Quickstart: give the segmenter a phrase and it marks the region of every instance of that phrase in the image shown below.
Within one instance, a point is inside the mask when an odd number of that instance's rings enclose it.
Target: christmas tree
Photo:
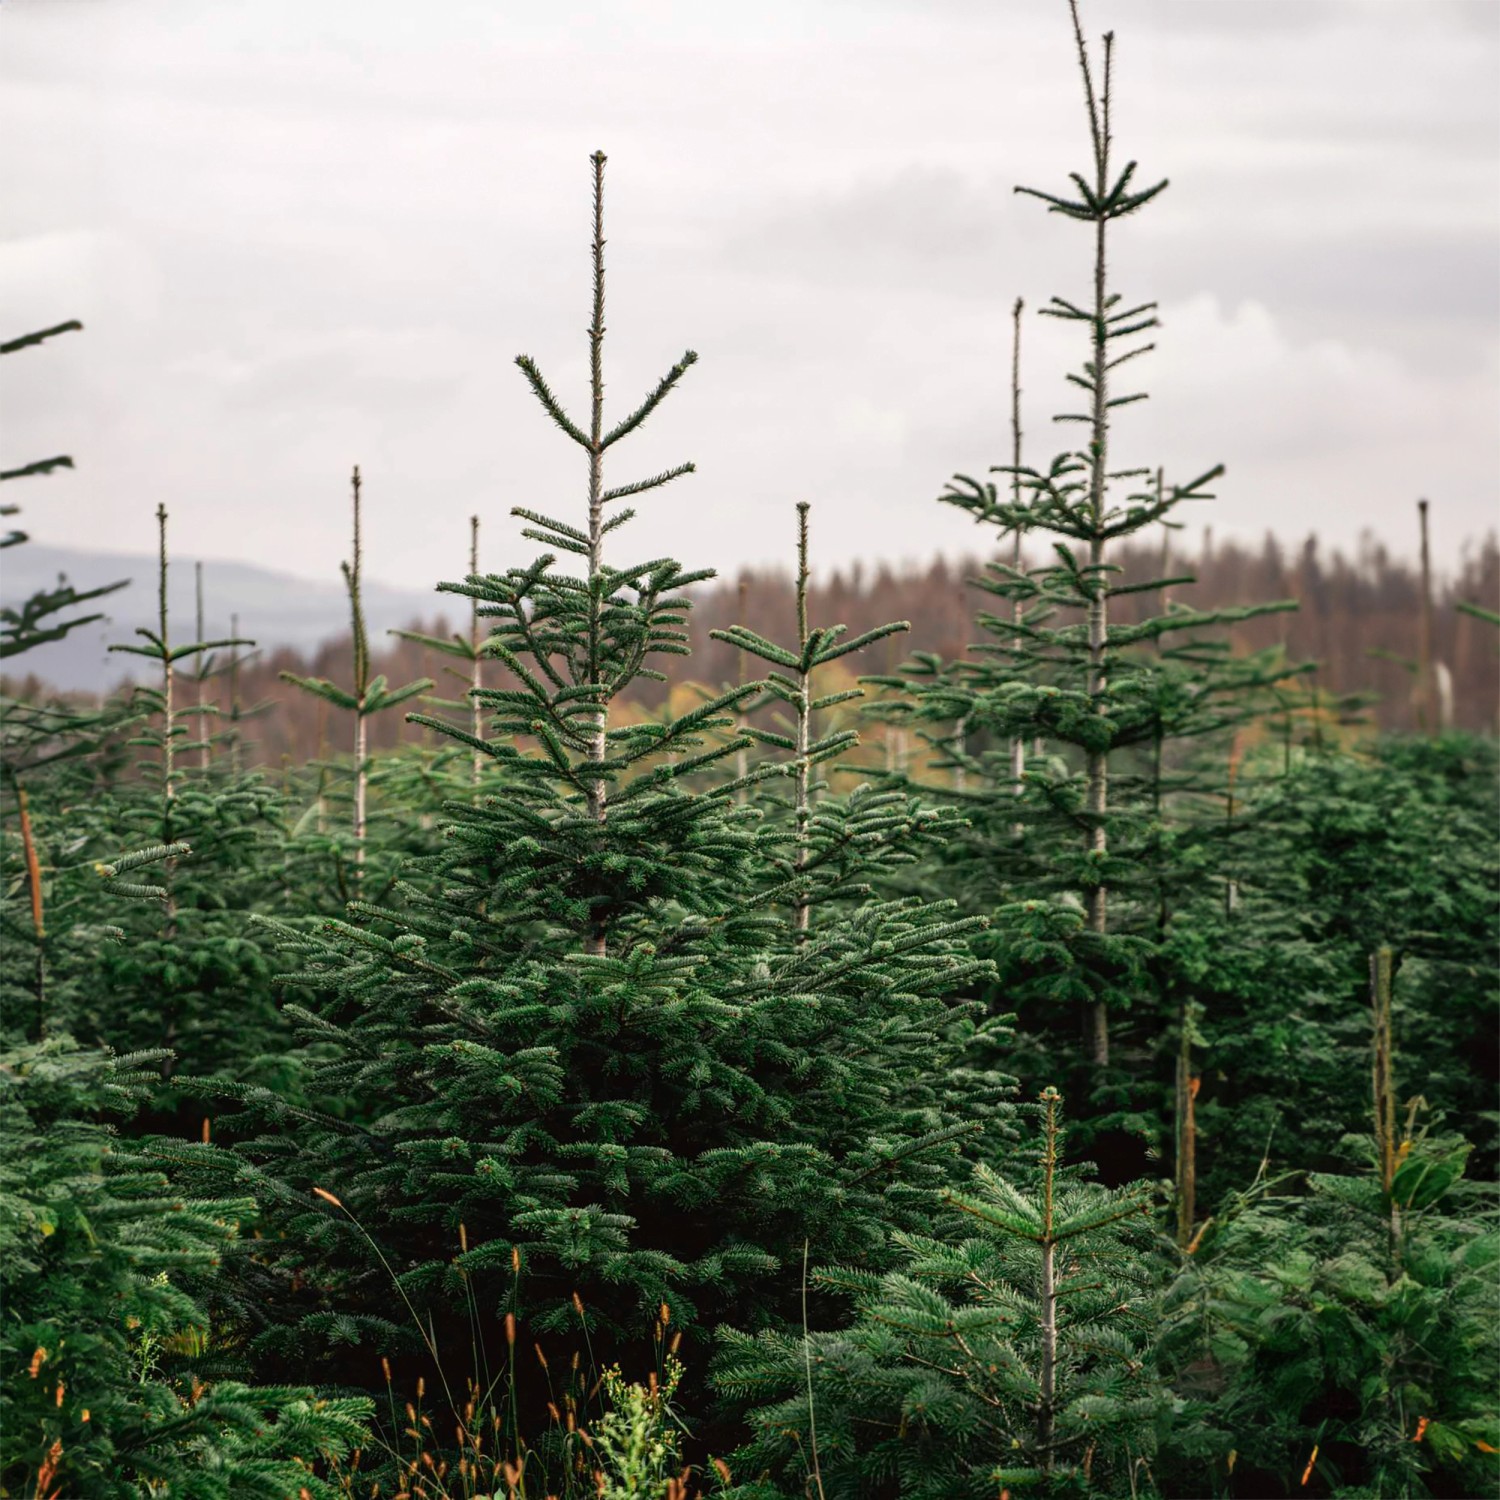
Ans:
[[[615,718],[614,704],[662,656],[683,655],[688,586],[709,575],[663,559],[616,566],[605,549],[634,512],[620,505],[691,473],[691,465],[608,486],[605,458],[663,404],[697,359],[685,353],[636,409],[610,425],[604,418],[604,157],[594,156],[589,418],[575,423],[530,358],[517,361],[534,395],[584,458],[587,503],[579,524],[521,509],[526,534],[550,549],[528,566],[443,586],[475,602],[489,632],[482,649],[510,679],[472,692],[490,718],[485,736],[423,714],[411,718],[486,758],[479,792],[449,801],[443,853],[411,864],[389,905],[359,901],[312,933],[284,926],[315,1085],[340,1113],[296,1109],[270,1089],[241,1089],[244,1179],[270,1200],[286,1290],[261,1352],[299,1367],[357,1345],[347,1370],[367,1380],[385,1352],[494,1346],[508,1311],[587,1395],[594,1367],[646,1340],[666,1302],[691,1370],[713,1324],[780,1325],[793,1315],[803,1246],[855,1263],[882,1263],[888,1225],[922,1224],[1001,1082],[974,1068],[962,1112],[947,1074],[963,1062],[978,1029],[970,1009],[949,997],[985,971],[960,945],[981,923],[944,905],[897,899],[813,917],[822,896],[850,895],[811,803],[814,765],[842,745],[804,732],[781,757],[717,778],[753,737],[732,732],[737,710],[779,680],[743,684],[660,721]],[[854,829],[853,845],[886,842],[890,807],[851,805],[829,817]],[[803,632],[783,685],[836,651],[837,631]],[[770,783],[800,788],[791,823],[760,799]],[[415,1319],[392,1318],[391,1273]]]

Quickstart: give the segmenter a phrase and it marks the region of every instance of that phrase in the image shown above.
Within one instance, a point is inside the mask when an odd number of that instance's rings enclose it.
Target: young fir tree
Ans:
[[[1162,1359],[1178,1398],[1174,1429],[1157,1475],[1165,1494],[1251,1495],[1326,1492],[1351,1497],[1484,1494],[1500,1480],[1500,1410],[1494,1380],[1500,1323],[1493,1290],[1500,1245],[1494,1188],[1464,1181],[1469,1142],[1416,1123],[1428,1104],[1419,1094],[1398,1109],[1391,1031],[1391,952],[1372,954],[1368,1026],[1374,1063],[1367,1080],[1366,1115],[1375,1128],[1343,1143],[1365,1158],[1366,1170],[1286,1174],[1270,1179],[1265,1159],[1250,1189],[1229,1196],[1196,1235],[1162,1307]]]
[[[29,921],[14,918],[8,901],[0,911],[0,924],[9,954],[26,953],[30,995],[22,1001],[14,990],[5,992],[6,1027],[26,1031],[37,1041],[46,1027],[46,894],[28,788],[33,776],[47,768],[93,753],[109,734],[120,729],[124,715],[116,704],[89,714],[63,698],[16,698],[0,694],[0,796],[11,804],[21,849]],[[66,612],[126,587],[126,580],[81,592],[60,577],[57,586],[0,608],[0,660],[14,658],[104,618],[99,612],[59,619]],[[74,467],[71,456],[59,455],[0,471],[0,481],[12,481]],[[83,326],[74,319],[0,344],[0,354],[16,353]],[[29,541],[27,533],[11,529],[0,540],[0,551]],[[19,514],[19,505],[0,504],[0,517]],[[29,1025],[20,1028],[15,1018],[25,1012]]]
[[[138,685],[132,697],[145,712],[145,724],[132,742],[157,753],[142,760],[140,769],[158,785],[160,800],[157,831],[162,845],[174,845],[181,827],[179,803],[186,755],[207,749],[208,739],[191,740],[187,718],[205,719],[210,711],[199,691],[196,703],[181,704],[178,662],[191,658],[201,664],[205,654],[219,648],[255,644],[247,640],[199,640],[174,646],[171,640],[167,590],[169,565],[166,508],[159,504],[156,514],[158,529],[158,603],[156,629],[141,627],[136,632],[147,644],[113,644],[111,651],[133,654],[158,663],[160,671],[159,685]],[[165,869],[167,926],[169,936],[175,923],[177,902],[171,887],[176,862],[170,860]]]
[[[139,721],[128,743],[142,751],[133,776],[97,794],[66,820],[74,852],[59,865],[64,887],[90,877],[90,864],[107,861],[122,847],[163,847],[179,851],[162,861],[159,877],[162,902],[125,909],[117,919],[129,940],[76,954],[79,1005],[63,1022],[75,1034],[124,1051],[158,1047],[172,1049],[163,1077],[177,1072],[282,1078],[277,1057],[288,1039],[277,1010],[267,952],[245,929],[248,908],[279,905],[277,873],[284,844],[284,807],[274,788],[259,775],[232,777],[203,764],[202,747],[212,738],[215,706],[197,701],[185,663],[201,662],[210,652],[254,644],[241,639],[174,641],[167,599],[169,565],[167,513],[158,506],[157,612],[154,627],[138,629],[139,643],[111,647],[155,665],[158,676],[133,688],[130,704]],[[167,1092],[157,1103],[180,1109],[182,1100]]]
[[[863,688],[850,686],[821,691],[822,668],[910,628],[906,621],[885,624],[845,640],[846,626],[812,626],[809,617],[809,502],[797,505],[796,643],[785,648],[738,623],[712,635],[737,648],[741,658],[762,662],[769,674],[752,709],[780,703],[784,733],[744,723],[739,731],[756,744],[791,755],[789,796],[778,795],[774,781],[758,788],[758,805],[775,819],[779,828],[761,843],[766,852],[779,835],[783,851],[767,870],[778,899],[788,903],[796,943],[808,941],[817,907],[865,903],[872,890],[871,875],[914,862],[917,849],[934,846],[953,834],[959,822],[951,810],[929,807],[898,790],[879,791],[862,784],[847,798],[833,797],[819,770],[859,744],[855,730],[828,723],[830,709],[864,698]]]
[[[859,783],[843,796],[833,795],[821,769],[850,773],[837,759],[860,744],[854,728],[832,722],[831,711],[864,698],[861,686],[824,685],[831,665],[909,629],[907,622],[887,623],[848,639],[844,625],[812,625],[809,614],[810,561],[808,501],[797,504],[796,637],[786,648],[738,623],[713,635],[738,649],[743,681],[746,660],[761,662],[769,672],[759,695],[744,706],[747,714],[781,704],[779,732],[742,719],[737,733],[772,752],[791,753],[789,789],[780,792],[781,777],[756,785],[756,803],[768,822],[761,841],[763,896],[785,910],[793,946],[804,945],[815,935],[824,942],[843,941],[842,933],[883,925],[920,906],[909,897],[883,898],[881,893],[916,869],[934,851],[962,834],[964,824],[952,809],[929,805],[905,789]],[[991,1148],[1005,1138],[1010,1083],[995,1073],[1010,1042],[1009,1016],[998,1016],[973,1033],[963,1065],[952,1065],[939,1082],[959,1116],[988,1134]],[[983,935],[977,923],[967,931],[969,946]],[[742,749],[738,775],[745,782],[748,762]],[[982,963],[972,971],[977,979],[989,974]]]
[[[484,684],[483,669],[485,639],[480,627],[478,597],[470,596],[470,623],[467,635],[456,632],[445,639],[410,630],[393,630],[391,634],[447,656],[456,657],[467,664],[467,669],[461,672],[451,668],[444,669],[467,684],[465,702],[437,700],[438,706],[461,711],[468,723],[468,732],[475,744],[469,752],[470,784],[477,790],[480,785],[487,757],[480,746],[485,734],[484,703],[478,695]],[[478,558],[480,519],[477,515],[470,517],[470,545],[468,578],[480,577]]]
[[[752,1500],[815,1492],[829,1499],[892,1495],[908,1500],[951,1500],[1037,1485],[1046,1494],[1131,1494],[1136,1468],[1152,1457],[1168,1398],[1150,1371],[1155,1268],[1148,1252],[1151,1189],[1107,1190],[1064,1168],[1060,1094],[1049,1087],[1040,1096],[1036,1162],[1005,1174],[981,1165],[970,1188],[947,1195],[956,1215],[945,1236],[897,1234],[899,1265],[883,1274],[845,1267],[819,1271],[816,1284],[854,1299],[854,1320],[846,1330],[799,1337],[785,1332],[730,1336],[715,1376],[721,1390],[759,1402],[784,1389],[788,1395],[754,1413],[758,1437],[738,1455],[737,1470],[766,1476],[733,1492]]]
[[[158,676],[133,688],[127,709],[104,713],[134,731],[105,742],[60,723],[44,766],[29,758],[16,776],[26,812],[3,847],[9,896],[1,920],[7,941],[1,977],[8,1029],[33,1038],[59,1032],[123,1052],[169,1046],[157,1108],[180,1113],[184,1102],[170,1084],[176,1070],[291,1084],[285,1052],[289,1038],[278,1012],[266,947],[247,927],[247,911],[287,908],[287,805],[265,778],[204,766],[189,725],[196,719],[208,738],[214,714],[184,693],[185,664],[226,642],[174,642],[166,606],[166,515],[159,511],[157,619],[140,644],[122,648],[152,663]],[[142,894],[121,860],[129,864],[148,854],[156,865],[150,902],[100,903],[109,894]],[[202,1118],[195,1112],[177,1119],[178,1128],[198,1133]]]
[[[117,819],[118,731],[147,717],[140,705],[81,714],[64,705],[5,705],[3,790],[15,799],[5,823],[0,965],[0,1258],[5,1268],[5,1316],[0,1321],[0,1492],[56,1499],[117,1500],[146,1495],[193,1500],[238,1500],[239,1496],[331,1495],[315,1467],[343,1456],[362,1438],[367,1402],[323,1399],[308,1389],[253,1387],[236,1380],[226,1353],[237,1337],[235,1311],[217,1296],[218,1267],[236,1248],[236,1226],[255,1206],[244,1197],[188,1199],[143,1150],[119,1142],[113,1121],[135,1116],[167,1055],[158,1051],[121,1058],[80,1048],[65,1028],[92,1021],[117,1040],[161,1003],[160,973],[138,988],[105,972],[109,957],[125,951],[131,913],[149,906],[157,923],[167,887],[143,884],[143,871],[188,853],[186,844],[156,842],[123,857],[106,855],[132,820]],[[46,617],[85,598],[65,586],[6,618],[6,654],[14,655],[85,622],[76,619],[44,628]],[[164,809],[149,785],[146,834],[159,839]],[[164,623],[155,642],[165,670],[173,663]],[[170,714],[155,741],[172,743]]]
[[[1196,965],[1199,997],[1212,1021],[1199,1111],[1207,1202],[1245,1183],[1270,1138],[1278,1166],[1335,1169],[1341,1160],[1340,1142],[1366,1115],[1365,1075],[1348,1063],[1366,1045],[1365,1000],[1370,953],[1389,946],[1396,973],[1392,1032],[1409,1071],[1476,1147],[1476,1160],[1489,1159],[1495,1142],[1494,1073],[1474,1063],[1497,1055],[1495,953],[1500,940],[1500,907],[1494,877],[1494,832],[1500,813],[1495,742],[1467,736],[1375,740],[1349,751],[1298,752],[1286,774],[1253,776],[1247,786],[1235,912],[1202,910],[1176,938],[1182,965]],[[1280,748],[1266,745],[1261,756],[1279,770]]]
[[[1089,293],[1076,301],[1055,297],[1041,313],[1079,328],[1088,342],[1082,369],[1068,377],[1086,400],[1057,419],[1082,428],[1086,441],[1039,469],[1021,462],[1018,354],[1012,380],[1012,463],[997,468],[1001,484],[957,476],[943,498],[1010,539],[1010,558],[993,562],[977,585],[1006,606],[978,616],[988,641],[957,663],[919,660],[906,675],[911,697],[887,711],[928,726],[942,765],[963,777],[950,794],[970,829],[949,843],[931,880],[993,919],[983,950],[998,962],[1000,1003],[1020,1008],[1023,1033],[1015,1065],[1026,1077],[1065,1076],[1074,1053],[1072,1017],[1080,1016],[1091,1087],[1104,1110],[1088,1126],[1157,1135],[1154,1082],[1142,1094],[1132,1080],[1159,1067],[1152,1049],[1170,1053],[1179,1113],[1192,1078],[1177,1062],[1193,1036],[1190,989],[1170,972],[1171,932],[1210,888],[1222,899],[1223,871],[1195,845],[1224,835],[1222,815],[1201,819],[1223,787],[1224,759],[1185,751],[1194,740],[1215,746],[1261,709],[1271,689],[1294,672],[1274,653],[1237,660],[1210,630],[1286,604],[1200,612],[1176,601],[1122,624],[1117,601],[1190,582],[1186,577],[1125,580],[1110,558],[1117,542],[1172,520],[1179,507],[1208,496],[1217,467],[1186,483],[1166,485],[1156,470],[1115,468],[1113,432],[1117,412],[1145,395],[1118,385],[1120,368],[1153,348],[1141,338],[1157,326],[1154,303],[1129,304],[1111,286],[1109,248],[1115,222],[1147,207],[1167,184],[1135,187],[1135,162],[1118,165],[1113,136],[1113,37],[1105,35],[1101,68],[1085,42],[1077,5],[1069,1],[1092,146],[1090,169],[1073,177],[1074,197],[1018,188],[1091,231],[1094,268]],[[1021,540],[1045,537],[1054,541],[1050,562],[1027,562]]]
[[[327,703],[354,715],[351,769],[351,822],[353,889],[357,893],[362,886],[367,853],[368,803],[371,770],[368,749],[368,720],[376,714],[390,710],[430,689],[435,684],[426,677],[393,689],[382,675],[370,676],[370,658],[362,595],[362,480],[357,464],[351,474],[352,516],[351,560],[340,564],[350,602],[353,661],[351,686],[346,689],[326,680],[309,678],[283,671],[280,677]],[[344,885],[341,862],[336,860],[340,886]]]
[[[360,902],[315,933],[285,932],[297,961],[289,980],[308,987],[308,1055],[325,1095],[347,1101],[340,1118],[291,1110],[270,1091],[241,1090],[246,1119],[268,1127],[238,1153],[272,1195],[282,1294],[259,1348],[299,1366],[363,1345],[350,1373],[368,1379],[380,1352],[477,1346],[492,1357],[506,1310],[587,1395],[590,1367],[647,1334],[667,1301],[691,1375],[704,1331],[727,1318],[752,1328],[792,1317],[803,1245],[857,1265],[885,1259],[887,1226],[925,1223],[960,1138],[972,1133],[946,1082],[976,1030],[969,1010],[948,997],[983,971],[959,944],[979,924],[946,906],[896,901],[827,921],[798,923],[812,860],[787,865],[785,831],[737,792],[806,775],[816,746],[713,783],[713,768],[732,763],[746,737],[709,740],[762,685],[748,682],[665,721],[619,722],[612,705],[662,655],[684,654],[685,587],[706,576],[664,558],[617,566],[605,550],[632,513],[619,502],[663,488],[692,466],[607,486],[604,462],[670,395],[697,357],[686,353],[636,409],[609,425],[604,417],[604,156],[594,156],[589,416],[575,423],[529,357],[517,361],[534,395],[584,458],[587,500],[579,523],[517,511],[548,551],[528,566],[444,586],[476,600],[490,631],[485,647],[510,678],[477,694],[493,718],[483,739],[433,717],[412,717],[489,759],[481,797],[450,801],[444,853],[413,865],[390,907]],[[393,1317],[388,1267],[417,1315],[422,1344]]]

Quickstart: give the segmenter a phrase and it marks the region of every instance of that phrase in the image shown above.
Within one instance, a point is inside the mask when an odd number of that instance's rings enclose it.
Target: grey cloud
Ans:
[[[1095,0],[1082,6],[1087,35],[1093,36],[1105,30],[1149,27],[1155,30],[1216,36],[1264,35],[1268,32],[1294,35],[1334,24],[1348,7],[1349,0]],[[996,13],[995,0],[884,0],[888,7],[925,15],[937,14],[971,22],[992,22]],[[1066,26],[1066,10],[1060,0],[1046,8],[1054,22]]]
[[[0,187],[18,243],[4,247],[9,305],[44,320],[81,313],[90,329],[55,367],[6,370],[7,446],[69,442],[81,458],[63,508],[103,544],[135,549],[158,495],[180,516],[185,546],[333,576],[344,545],[340,486],[355,457],[370,476],[372,573],[419,580],[450,573],[469,510],[568,506],[580,476],[509,364],[520,349],[537,355],[570,401],[580,394],[587,252],[586,151],[612,151],[609,397],[623,404],[690,343],[704,355],[690,382],[632,447],[626,478],[691,456],[702,473],[643,508],[638,545],[724,565],[785,555],[779,526],[797,496],[818,498],[824,560],[914,554],[973,541],[928,502],[949,471],[991,462],[1003,424],[1009,304],[1083,286],[1087,237],[1011,189],[1060,186],[1087,150],[1063,0],[777,1],[734,9],[678,0],[531,8],[455,0],[438,7],[268,0],[249,10],[156,0],[106,9],[24,6],[9,23],[0,90]],[[1319,517],[1333,541],[1362,524],[1325,493],[1399,489],[1420,465],[1399,443],[1441,445],[1444,485],[1474,497],[1457,532],[1488,524],[1494,483],[1496,165],[1495,94],[1464,82],[1494,71],[1495,29],[1462,6],[1248,0],[1083,0],[1088,29],[1121,31],[1121,147],[1174,182],[1160,209],[1120,230],[1120,286],[1169,305],[1161,410],[1134,430],[1182,449],[1233,447],[1238,501],[1268,485],[1302,498],[1277,511],[1301,525],[1308,485],[1325,486]],[[1038,329],[1029,334],[1028,417],[1041,444],[1065,357]],[[1191,339],[1250,369],[1181,374]],[[1255,403],[1254,449],[1235,425],[1236,403]],[[1181,312],[1198,292],[1214,293],[1221,315]],[[521,544],[497,524],[486,536],[507,557]],[[226,518],[255,513],[253,535]]]
[[[1143,296],[1161,297],[1210,288],[1228,301],[1257,298],[1315,334],[1377,326],[1417,357],[1461,361],[1476,369],[1488,356],[1500,310],[1494,236],[1475,228],[1410,225],[1375,236],[1336,217],[1307,220],[1298,231],[1257,223],[1252,203],[1231,236],[1222,214],[1191,212],[1169,229],[1121,237],[1121,276]],[[1059,239],[1034,202],[1018,202],[1003,178],[974,182],[956,171],[912,166],[883,180],[767,206],[756,221],[735,230],[720,248],[724,261],[744,274],[832,288],[865,285],[991,304],[1007,292],[1035,298],[1069,291],[1055,257]]]
[[[438,375],[376,364],[369,353],[346,348],[317,351],[293,358],[269,362],[228,383],[222,402],[225,412],[246,411],[306,412],[313,400],[394,416],[403,412],[418,420],[450,406],[463,382],[458,374]]]
[[[816,283],[924,284],[961,297],[976,294],[971,271],[992,261],[1004,242],[1014,236],[1009,193],[987,192],[952,169],[911,165],[885,178],[825,192],[807,192],[768,205],[727,235],[720,252],[725,263],[740,270]]]

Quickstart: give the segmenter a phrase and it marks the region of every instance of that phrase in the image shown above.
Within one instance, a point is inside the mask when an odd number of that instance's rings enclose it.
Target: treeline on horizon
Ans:
[[[1353,698],[1364,729],[1397,732],[1422,728],[1415,691],[1422,581],[1418,565],[1367,539],[1355,555],[1321,549],[1315,535],[1290,548],[1269,534],[1258,548],[1235,540],[1215,541],[1210,529],[1193,549],[1183,547],[1168,558],[1171,573],[1194,576],[1175,596],[1205,611],[1276,599],[1296,600],[1297,610],[1236,622],[1226,631],[1237,655],[1281,645],[1290,661],[1318,664],[1308,685],[1345,709]],[[984,570],[977,557],[918,565],[833,568],[811,584],[811,604],[818,617],[844,620],[856,634],[891,620],[909,620],[912,629],[855,658],[858,672],[891,673],[914,651],[958,659],[977,639],[973,615],[984,600],[967,582]],[[299,764],[345,750],[342,717],[282,680],[282,672],[346,681],[352,665],[350,640],[332,638],[313,653],[282,647],[249,656],[232,679],[222,671],[203,684],[204,700],[228,714],[232,690],[242,710],[258,710],[244,728],[246,764]],[[1477,547],[1466,547],[1459,567],[1434,582],[1433,651],[1435,665],[1449,686],[1440,706],[1447,727],[1492,734],[1500,724],[1500,651],[1493,628],[1456,608],[1462,602],[1500,608],[1500,544],[1492,533]],[[687,681],[715,687],[739,679],[737,652],[710,634],[738,622],[773,639],[796,620],[795,588],[791,570],[754,569],[698,588],[689,624],[692,652],[668,684],[641,681],[631,693],[642,711],[660,710],[673,686]],[[373,645],[376,670],[399,682],[430,675],[440,696],[458,697],[461,687],[437,652],[391,635]],[[1114,559],[1127,583],[1162,575],[1162,547],[1133,542],[1120,547]],[[431,740],[430,732],[393,715],[372,719],[369,728],[372,751]],[[466,624],[439,609],[430,620],[407,622],[410,630],[444,638]],[[1132,624],[1149,608],[1146,595],[1126,595],[1117,602],[1117,619]],[[49,691],[34,675],[6,690],[32,700]],[[486,681],[498,685],[506,674],[493,661],[485,666]]]

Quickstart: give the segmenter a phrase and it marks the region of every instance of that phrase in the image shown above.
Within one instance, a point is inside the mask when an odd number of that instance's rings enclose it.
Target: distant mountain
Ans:
[[[154,626],[157,609],[155,556],[90,551],[28,543],[0,551],[0,601],[11,606],[41,589],[54,586],[60,574],[81,589],[129,578],[130,586],[98,602],[109,618],[74,632],[63,640],[37,648],[6,663],[13,675],[34,674],[57,688],[99,692],[136,673],[140,659],[106,650],[109,644],[131,642],[137,626]],[[240,632],[266,649],[287,645],[309,655],[323,642],[349,632],[348,600],[341,581],[310,581],[238,562],[204,559],[205,630],[209,638],[228,636],[232,614],[238,617]],[[363,589],[367,622],[373,643],[387,630],[446,612],[451,619],[465,612],[462,603],[430,591],[407,590],[367,580]],[[192,639],[195,616],[194,560],[176,558],[169,571],[169,602],[174,640],[186,642]]]

